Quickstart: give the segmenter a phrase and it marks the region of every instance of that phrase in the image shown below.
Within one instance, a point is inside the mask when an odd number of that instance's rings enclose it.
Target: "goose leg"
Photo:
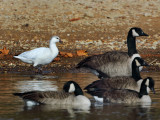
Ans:
[[[43,66],[39,65],[35,67],[39,70],[36,71],[37,74],[43,74],[42,67]]]

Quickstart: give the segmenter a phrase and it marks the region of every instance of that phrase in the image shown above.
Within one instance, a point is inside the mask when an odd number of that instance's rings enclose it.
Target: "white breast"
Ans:
[[[143,103],[148,102],[152,102],[150,96],[148,95],[143,95],[141,99],[142,104]]]
[[[74,103],[72,104],[76,105],[80,104],[83,105],[81,104],[88,106],[92,105],[91,104],[90,100],[86,97],[82,95],[78,95],[76,98],[75,96]]]

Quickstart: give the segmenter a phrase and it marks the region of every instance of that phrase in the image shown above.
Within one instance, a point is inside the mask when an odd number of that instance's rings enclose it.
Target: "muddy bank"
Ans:
[[[117,50],[127,51],[126,42],[126,37],[129,29],[134,26],[141,27],[146,33],[150,35],[149,37],[144,37],[138,38],[137,43],[137,48],[147,62],[149,62],[151,66],[149,70],[159,70],[160,62],[160,56],[159,58],[160,50],[160,21],[159,23],[160,15],[160,9],[159,7],[160,1],[156,0],[142,0],[135,2],[135,0],[118,1],[116,0],[48,0],[36,0],[32,1],[28,0],[23,1],[5,0],[6,1],[0,0],[0,7],[1,8],[0,15],[0,50],[5,46],[9,51],[9,57],[0,58],[1,62],[0,65],[0,72],[9,71],[17,71],[29,71],[33,68],[29,65],[17,60],[12,58],[12,56],[17,55],[22,52],[39,47],[43,46],[47,47],[49,43],[51,36],[56,35],[60,36],[64,43],[62,44],[57,44],[60,51],[70,52],[74,53],[78,50],[87,50],[88,55],[103,53],[106,51]],[[66,71],[74,67],[79,61],[86,56],[79,57],[67,58],[61,57],[60,61],[54,61],[50,64],[42,68],[52,72]]]

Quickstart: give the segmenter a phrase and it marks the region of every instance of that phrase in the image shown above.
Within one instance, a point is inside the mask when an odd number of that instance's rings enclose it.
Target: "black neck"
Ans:
[[[74,91],[75,96],[82,95],[83,95],[83,92],[81,88],[76,88],[75,93]]]
[[[137,81],[141,79],[142,79],[140,75],[139,67],[135,67],[132,63],[132,77]]]
[[[127,39],[128,53],[129,56],[131,57],[133,54],[138,53],[136,49],[136,37],[133,37],[132,35],[132,31],[129,31]]]
[[[142,83],[141,86],[139,94],[139,98],[140,98],[144,95],[148,95],[147,88],[147,86]]]

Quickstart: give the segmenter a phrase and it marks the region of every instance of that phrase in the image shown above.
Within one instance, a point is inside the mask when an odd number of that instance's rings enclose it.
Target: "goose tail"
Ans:
[[[103,89],[105,87],[103,81],[102,80],[98,80],[96,81],[95,81],[84,88],[84,90],[86,90],[88,92],[93,92]]]
[[[23,93],[13,93],[14,96],[17,96],[22,97],[23,95]]]
[[[87,61],[88,63],[91,59],[91,57],[88,57],[82,60],[82,61],[77,64],[76,68],[86,67],[90,67],[87,65]]]

